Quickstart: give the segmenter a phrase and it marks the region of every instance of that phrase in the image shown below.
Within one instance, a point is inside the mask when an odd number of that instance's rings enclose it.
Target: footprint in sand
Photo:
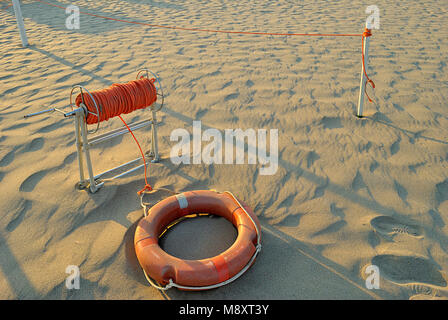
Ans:
[[[35,187],[41,180],[44,177],[48,174],[48,170],[43,170],[45,171],[41,171],[31,174],[28,178],[23,181],[19,188],[20,191],[29,192],[33,191]]]
[[[371,224],[375,231],[384,236],[389,237],[398,234],[404,234],[415,237],[422,237],[422,228],[416,225],[411,225],[405,224],[400,222],[394,218],[386,216],[380,216],[371,220]]]
[[[420,283],[444,287],[447,285],[447,281],[440,272],[438,267],[428,259],[412,256],[403,256],[389,255],[380,255],[373,257],[372,264],[378,266],[381,276],[386,278],[393,282],[403,284]]]
[[[42,138],[36,138],[34,139],[24,147],[25,152],[32,152],[40,150],[43,147],[44,143],[44,139]]]

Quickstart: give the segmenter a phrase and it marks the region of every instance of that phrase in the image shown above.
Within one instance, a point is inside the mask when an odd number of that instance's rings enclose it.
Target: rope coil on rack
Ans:
[[[75,104],[79,107],[82,102],[83,102],[87,109],[86,124],[94,124],[102,121],[106,121],[111,118],[123,114],[127,114],[135,110],[145,108],[151,106],[157,99],[157,92],[154,84],[155,78],[150,79],[142,77],[142,78],[123,84],[114,84],[108,88],[96,91],[92,91],[91,95],[84,93],[80,93],[75,100]],[[100,106],[100,111],[98,117],[96,107],[92,97]]]
[[[143,109],[150,106],[156,102],[157,98],[157,91],[154,84],[155,78],[150,79],[142,76],[140,79],[123,84],[114,84],[108,88],[88,93],[81,92],[75,99],[75,104],[79,107],[82,102],[87,109],[86,120],[86,124],[93,124],[108,120],[113,117],[119,117],[132,136],[137,145],[143,160],[144,167],[145,187],[137,193],[139,194],[147,190],[153,190],[148,181],[146,159],[143,151],[138,141],[130,128],[120,114],[127,114],[139,109]]]

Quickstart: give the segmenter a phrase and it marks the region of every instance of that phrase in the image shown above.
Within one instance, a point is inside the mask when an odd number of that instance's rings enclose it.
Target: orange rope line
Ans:
[[[140,196],[144,191],[148,190],[151,191],[152,189],[151,185],[148,182],[147,173],[147,169],[146,160],[142,149],[138,141],[132,131],[122,117],[119,114],[118,118],[119,117],[126,127],[132,136],[137,145],[139,149],[143,160],[144,166],[144,172],[145,186],[141,190],[137,192]]]
[[[328,34],[306,33],[281,33],[259,32],[238,31],[220,30],[181,27],[173,26],[159,25],[140,22],[131,21],[103,16],[81,11],[80,13],[91,16],[114,21],[132,24],[148,26],[157,28],[161,28],[179,30],[187,31],[204,32],[217,33],[232,34],[255,35],[285,36],[307,36],[330,37],[362,37],[362,61],[363,71],[366,77],[366,84],[369,83],[374,90],[375,86],[373,81],[369,78],[366,72],[365,66],[364,47],[364,38],[372,36],[370,29],[365,29],[364,33],[360,34]],[[35,0],[35,1],[51,6],[63,9],[65,10],[65,7],[50,3],[40,0]],[[367,93],[365,84],[365,93],[369,101],[370,102],[374,102]]]
[[[335,37],[362,37],[364,34],[327,34],[293,33],[281,33],[259,32],[238,31],[220,30],[206,29],[171,26],[152,24],[141,22],[130,21],[126,20],[108,17],[91,13],[80,11],[80,13],[91,16],[114,21],[132,24],[148,26],[158,28],[172,29],[176,30],[191,31],[203,32],[216,33],[235,34],[254,35],[260,35],[283,36],[306,36]],[[54,4],[49,3],[41,0],[35,0],[35,1],[51,6],[63,9],[65,10],[65,7]]]

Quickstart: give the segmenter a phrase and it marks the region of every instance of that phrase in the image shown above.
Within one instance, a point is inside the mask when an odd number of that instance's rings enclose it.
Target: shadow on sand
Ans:
[[[364,284],[361,279],[343,267],[325,258],[318,253],[309,249],[306,245],[272,226],[266,220],[261,220],[263,232],[263,249],[258,259],[252,268],[237,281],[220,289],[202,292],[184,292],[172,289],[164,294],[167,299],[302,299],[377,299],[388,295],[380,290],[375,292],[365,289]],[[138,189],[137,182],[131,184],[119,186],[120,191],[115,194],[119,199],[113,202],[123,204],[113,208],[114,215],[108,214],[112,207],[112,203],[106,203],[102,209],[98,208],[83,221],[81,225],[106,220],[114,220],[129,229],[123,239],[123,249],[118,252],[125,255],[129,264],[130,274],[142,284],[148,285],[138,265],[133,248],[133,236],[137,221],[133,224],[124,217],[130,212],[139,210],[140,206],[133,191],[128,191]],[[362,196],[296,165],[280,159],[278,164],[299,178],[305,179],[319,186],[325,186],[325,190],[333,193],[380,215],[404,215],[371,199]],[[9,249],[5,240],[0,236],[0,242],[2,246],[2,254],[6,255],[8,259],[0,259],[0,266],[14,292],[20,297],[26,291],[26,297],[38,297],[38,292],[33,286]],[[114,82],[97,75],[67,60],[33,45],[29,50],[37,51],[45,56],[107,85]],[[194,119],[172,109],[165,107],[164,111],[169,115],[178,119],[190,125]],[[60,296],[61,289],[57,287],[49,296]],[[195,181],[194,177],[181,173],[191,181]],[[209,127],[203,123],[205,129]]]

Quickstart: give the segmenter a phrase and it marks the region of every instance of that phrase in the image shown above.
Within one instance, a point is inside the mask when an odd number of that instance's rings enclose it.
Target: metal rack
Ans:
[[[104,185],[105,181],[113,180],[127,175],[143,167],[145,163],[134,166],[134,167],[107,179],[101,179],[105,174],[112,173],[125,167],[142,161],[141,157],[135,159],[122,164],[98,174],[94,173],[92,158],[90,152],[91,147],[120,136],[130,132],[125,126],[108,131],[108,132],[88,137],[99,130],[100,123],[98,120],[96,128],[92,131],[88,130],[86,119],[88,114],[95,115],[99,120],[102,110],[102,106],[97,103],[89,91],[81,85],[77,85],[72,88],[70,95],[70,103],[71,111],[65,112],[57,108],[49,109],[23,116],[27,118],[56,111],[61,113],[66,117],[74,117],[76,145],[80,180],[77,185],[81,189],[89,188],[93,194]],[[157,130],[157,119],[156,114],[163,106],[164,100],[163,89],[159,77],[148,69],[143,69],[138,71],[137,76],[137,80],[144,72],[147,79],[151,73],[156,80],[158,85],[156,89],[158,97],[157,101],[148,108],[151,110],[151,118],[128,124],[129,129],[133,131],[144,127],[151,126],[151,146],[149,151],[145,155],[145,162],[147,158],[153,163],[160,161],[159,160]],[[82,98],[85,91],[88,94],[94,103],[96,109],[96,113],[89,111],[84,103],[84,99],[78,107],[72,103],[73,94],[76,89],[79,89]],[[87,170],[87,176],[85,170],[85,166]],[[161,101],[159,102],[159,96]]]

